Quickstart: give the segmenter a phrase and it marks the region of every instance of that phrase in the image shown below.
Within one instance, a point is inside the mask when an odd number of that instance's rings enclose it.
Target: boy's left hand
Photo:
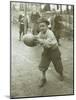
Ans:
[[[38,39],[39,44],[42,45],[44,44],[44,41],[42,39]]]
[[[38,44],[43,45],[44,43],[43,39],[41,39],[36,36],[34,36],[34,42]]]
[[[38,38],[37,36],[34,36],[34,39],[33,39],[36,44],[38,44],[39,43]]]

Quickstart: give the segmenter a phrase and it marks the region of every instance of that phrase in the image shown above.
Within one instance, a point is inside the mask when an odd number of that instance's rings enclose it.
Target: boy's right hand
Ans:
[[[38,36],[34,36],[34,42],[37,44],[43,45],[44,43],[43,39],[39,39]]]
[[[34,39],[33,39],[36,44],[39,44],[38,37],[36,36],[34,36]]]

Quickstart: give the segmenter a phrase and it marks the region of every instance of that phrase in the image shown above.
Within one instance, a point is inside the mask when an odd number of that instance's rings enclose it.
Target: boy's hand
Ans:
[[[39,43],[38,38],[37,36],[34,36],[34,39],[33,39],[36,44],[38,44]]]
[[[43,46],[44,44],[44,40],[43,39],[39,39],[37,40],[39,44]]]
[[[41,39],[36,36],[34,36],[34,42],[38,44],[43,45],[44,43],[43,39]]]

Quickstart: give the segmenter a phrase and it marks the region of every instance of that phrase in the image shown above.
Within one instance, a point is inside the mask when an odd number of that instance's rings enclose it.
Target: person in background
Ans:
[[[60,40],[59,42],[61,32],[62,26],[61,24],[62,18],[59,12],[57,12],[55,17],[54,20],[54,29],[53,30],[55,34],[59,47],[60,45]]]
[[[47,11],[46,13],[47,19],[49,23],[48,27],[51,31],[51,11]]]
[[[23,33],[24,36],[24,15],[22,14],[23,15],[19,15],[19,41],[21,41],[21,34]]]
[[[51,60],[54,65],[56,72],[58,72],[60,76],[60,80],[63,81],[64,77],[63,76],[63,67],[61,59],[61,55],[60,51],[58,47],[58,44],[53,32],[49,29],[48,28],[49,22],[44,18],[40,18],[38,21],[40,30],[39,34],[36,36],[35,37],[34,41],[42,46],[43,50],[42,57],[41,55],[41,60],[39,65],[39,69],[42,73],[42,77],[41,82],[39,86],[39,87],[43,87],[47,81],[46,78],[46,72],[48,69],[50,62],[51,62]]]
[[[29,19],[31,19],[32,27],[32,31],[33,35],[35,35],[39,33],[39,30],[37,21],[40,17],[40,16],[39,12],[37,12],[35,7],[34,6],[33,11],[31,14],[31,18]]]

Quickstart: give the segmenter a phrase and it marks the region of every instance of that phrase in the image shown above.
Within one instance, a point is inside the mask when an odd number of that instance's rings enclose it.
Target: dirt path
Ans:
[[[62,46],[60,48],[62,54],[62,58],[64,69],[64,73],[65,77],[63,82],[59,81],[59,77],[57,73],[55,71],[53,64],[50,64],[50,69],[48,69],[47,74],[47,81],[48,81],[46,85],[42,88],[39,88],[38,86],[40,81],[41,75],[40,71],[38,69],[38,65],[40,61],[40,57],[42,49],[40,47],[36,47],[32,48],[26,46],[22,41],[18,41],[18,28],[14,27],[12,29],[12,61],[11,72],[12,70],[11,76],[12,80],[11,78],[11,96],[16,97],[23,97],[21,96],[26,97],[37,96],[60,95],[69,94],[73,94],[73,41],[69,41],[66,39],[61,39],[61,44]]]

